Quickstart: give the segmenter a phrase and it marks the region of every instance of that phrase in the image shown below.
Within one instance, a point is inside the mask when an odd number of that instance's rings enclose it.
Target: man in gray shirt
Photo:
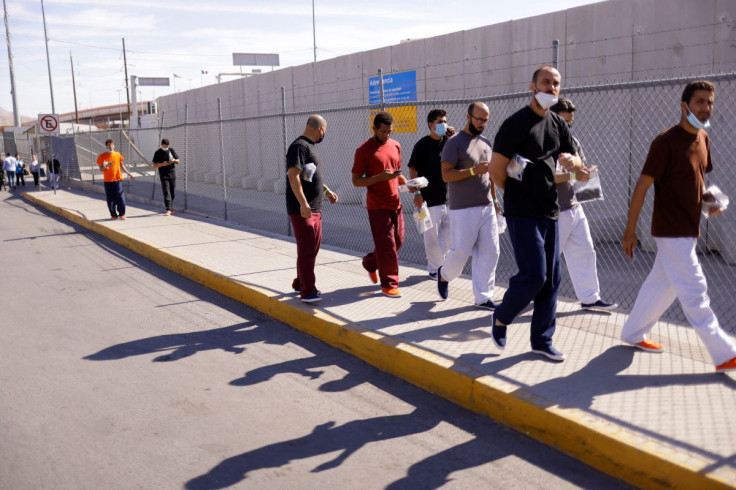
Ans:
[[[492,151],[489,140],[481,135],[489,120],[489,110],[486,104],[474,101],[468,108],[465,127],[447,141],[443,149],[441,167],[443,180],[448,183],[448,203],[451,226],[451,247],[445,256],[444,265],[438,269],[438,293],[442,299],[447,299],[449,292],[449,282],[460,275],[468,259],[472,254],[472,284],[476,307],[491,310],[495,309],[496,305],[491,298],[495,282],[495,272],[500,252],[496,212],[500,212],[495,195],[495,188],[488,172]]]

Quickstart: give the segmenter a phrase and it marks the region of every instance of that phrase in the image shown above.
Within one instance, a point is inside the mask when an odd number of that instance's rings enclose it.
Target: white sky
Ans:
[[[126,102],[121,38],[125,38],[129,74],[141,77],[171,77],[178,91],[216,83],[216,74],[241,70],[232,65],[232,52],[279,53],[282,67],[313,62],[312,0],[44,0],[48,33],[51,68],[56,112],[61,113],[74,111],[70,57],[72,53],[79,109]],[[463,0],[387,0],[381,3],[352,0],[315,0],[317,61],[394,44],[408,38],[424,38],[532,16],[593,3],[589,0]],[[52,112],[44,42],[41,0],[6,0],[13,55],[18,105],[21,114],[35,118],[37,114]],[[0,107],[12,112],[7,47],[0,52]],[[171,93],[176,89],[172,87],[139,87],[139,93],[146,100]],[[183,78],[174,80],[174,72]]]

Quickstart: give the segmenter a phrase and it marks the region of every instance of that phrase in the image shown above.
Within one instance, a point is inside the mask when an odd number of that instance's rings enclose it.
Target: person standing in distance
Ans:
[[[648,190],[654,183],[655,193],[651,232],[658,247],[653,268],[641,287],[633,308],[623,327],[620,339],[644,351],[660,353],[665,349],[662,345],[648,339],[649,332],[675,298],[679,299],[685,315],[708,350],[717,372],[736,371],[736,345],[731,337],[723,331],[710,305],[706,280],[696,252],[697,239],[700,235],[700,219],[703,200],[709,198],[705,193],[705,174],[712,170],[709,134],[705,131],[714,108],[715,86],[708,80],[691,81],[683,91],[680,104],[681,116],[679,123],[660,134],[653,141],[631,199],[627,223],[622,239],[623,252],[632,260],[638,242],[636,226]],[[722,210],[710,210],[709,216],[717,216]]]
[[[437,269],[444,263],[444,256],[450,248],[450,224],[447,207],[447,184],[442,180],[441,161],[441,153],[447,139],[455,133],[455,129],[447,124],[446,110],[441,109],[433,109],[428,113],[427,122],[430,131],[429,135],[423,137],[414,146],[408,166],[410,179],[425,177],[428,181],[427,187],[414,191],[414,204],[419,210],[425,201],[433,226],[422,234],[427,260],[427,268],[430,278],[437,279]]]
[[[9,151],[6,156],[3,162],[3,169],[5,172],[7,177],[9,190],[13,190],[15,187],[15,181],[16,169],[17,161]]]
[[[154,154],[152,161],[154,168],[158,169],[160,179],[163,193],[165,208],[166,210],[164,214],[168,216],[173,212],[172,204],[175,197],[176,176],[175,167],[180,161],[176,151],[170,147],[169,139],[163,138],[160,147]]]
[[[332,203],[338,202],[338,196],[323,183],[321,160],[316,145],[323,141],[326,132],[327,124],[322,116],[314,114],[308,117],[304,133],[289,146],[286,158],[286,205],[296,240],[297,248],[297,276],[292,283],[292,288],[300,293],[301,301],[305,303],[315,303],[322,300],[320,291],[316,287],[315,268],[316,258],[320,248],[322,236],[322,220],[321,216],[322,194]]]
[[[399,142],[390,138],[393,128],[393,115],[382,111],[375,115],[373,123],[374,136],[365,141],[356,151],[352,171],[352,182],[354,187],[367,187],[367,210],[375,248],[363,258],[362,263],[374,285],[380,279],[382,294],[392,298],[399,298],[402,294],[399,288],[399,270],[398,251],[402,246],[404,238],[404,223],[398,189],[398,185],[407,183],[401,172],[401,148]]]
[[[495,136],[491,166],[491,176],[494,183],[504,190],[504,210],[510,239],[519,271],[509,281],[509,286],[500,305],[495,310],[492,322],[492,338],[498,349],[505,349],[507,327],[530,302],[534,301],[530,336],[532,352],[560,362],[567,357],[553,346],[553,337],[556,326],[556,304],[561,274],[560,267],[557,217],[559,213],[555,180],[557,162],[566,171],[585,172],[582,162],[578,156],[567,124],[560,116],[549,110],[558,100],[561,84],[561,76],[553,66],[543,66],[534,71],[530,85],[532,95],[530,103],[505,120]],[[518,155],[527,163],[519,180],[507,176],[507,168],[513,159],[519,161]]]
[[[55,154],[53,154],[51,159],[47,163],[49,175],[49,182],[51,189],[58,189],[60,176],[61,172],[61,166],[60,162]]]
[[[617,304],[608,302],[601,299],[596,263],[596,254],[586,215],[581,204],[577,201],[572,184],[572,173],[565,172],[556,174],[556,185],[560,212],[558,221],[560,249],[564,256],[570,278],[576,295],[583,309],[610,310],[617,307]],[[561,116],[572,130],[576,108],[571,100],[561,97],[557,103],[549,109]],[[585,166],[586,161],[581,143],[574,135],[573,140],[577,153]]]
[[[492,150],[489,141],[482,134],[489,120],[490,111],[486,104],[478,101],[468,105],[465,128],[447,141],[443,149],[441,166],[443,180],[448,183],[451,229],[451,249],[445,256],[444,264],[438,271],[437,286],[440,297],[446,300],[449,294],[449,282],[459,276],[472,253],[472,285],[476,307],[493,311],[497,305],[491,298],[495,284],[495,273],[500,253],[497,214],[500,210],[495,197],[495,189],[488,173]]]
[[[33,153],[32,160],[30,164],[30,171],[33,177],[35,187],[39,187],[39,181],[40,163],[38,162],[37,155]]]
[[[135,180],[125,166],[123,156],[118,152],[114,151],[115,145],[113,139],[109,139],[104,143],[108,150],[100,154],[97,159],[97,164],[103,172],[104,186],[108,208],[112,220],[120,219],[125,220],[126,204],[122,186],[123,177],[122,172],[125,172],[131,180]]]

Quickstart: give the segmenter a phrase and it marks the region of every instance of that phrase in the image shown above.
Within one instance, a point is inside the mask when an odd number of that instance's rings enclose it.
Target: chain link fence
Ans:
[[[309,112],[286,112],[283,88],[280,94],[283,110],[277,114],[237,119],[222,119],[219,99],[196,109],[210,120],[189,121],[190,107],[186,107],[182,124],[131,131],[129,135],[121,131],[97,131],[50,139],[66,170],[64,178],[101,184],[101,175],[95,164],[96,156],[104,150],[104,140],[111,137],[137,179],[133,182],[126,181],[127,193],[163,203],[162,192],[149,162],[162,136],[168,138],[180,157],[175,207],[278,234],[292,235],[285,209],[285,155],[288,144],[303,132]],[[626,221],[630,197],[654,137],[680,120],[680,92],[695,77],[568,88],[562,91],[577,107],[573,133],[582,142],[588,163],[599,167],[605,200],[583,203],[595,244],[602,296],[629,311],[654,259],[655,246],[649,232],[654,194],[650,192],[639,222],[640,250],[632,264],[621,252],[620,240]],[[319,145],[326,184],[339,194],[339,204],[323,206],[324,243],[362,253],[373,249],[365,205],[365,190],[351,186],[351,170],[355,149],[370,136],[371,113],[380,107],[363,105],[318,111],[329,123],[325,140]],[[698,251],[709,283],[710,300],[725,330],[736,333],[736,308],[731,299],[736,286],[736,214],[727,212],[712,220],[703,219]],[[718,87],[711,134],[714,171],[707,176],[707,184],[717,184],[727,195],[736,196],[736,167],[732,166],[736,129],[736,73],[696,77],[709,79]],[[467,107],[471,99],[425,101],[385,105],[397,121],[393,137],[401,143],[405,171],[414,144],[427,133],[426,114],[434,108],[446,109],[449,124],[459,129],[464,126]],[[484,134],[492,141],[502,121],[530,101],[530,92],[479,97],[490,107],[490,121]],[[411,195],[403,195],[403,202],[407,223],[405,243],[399,254],[402,263],[426,264],[422,238],[411,224]],[[517,271],[508,237],[503,234],[496,281],[503,284]],[[561,296],[575,298],[572,285],[564,267]],[[664,316],[672,321],[686,322],[678,302]]]

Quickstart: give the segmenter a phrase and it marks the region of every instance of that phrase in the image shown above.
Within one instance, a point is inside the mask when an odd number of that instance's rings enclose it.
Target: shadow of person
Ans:
[[[96,353],[84,357],[83,359],[91,361],[101,361],[118,360],[130,357],[169,351],[171,352],[154,358],[153,362],[175,361],[195,354],[202,351],[215,350],[221,350],[238,354],[244,352],[245,348],[239,346],[260,342],[278,345],[284,345],[289,342],[288,334],[284,332],[274,335],[274,331],[261,323],[246,322],[216,329],[192,332],[161,335],[127,342],[108,347]]]
[[[234,485],[246,479],[249,473],[260,469],[281,467],[295,460],[305,459],[323,454],[340,451],[336,457],[315,467],[311,472],[322,472],[339,466],[350,456],[367,444],[427,432],[439,424],[441,420],[434,411],[419,407],[409,414],[384,416],[347,422],[338,426],[332,421],[316,426],[311,433],[299,438],[272,444],[225,459],[206,473],[190,480],[185,484],[185,488],[191,490],[219,489]]]
[[[560,404],[555,400],[564,399],[564,406],[586,409],[591,407],[596,397],[613,393],[633,391],[655,386],[679,386],[719,384],[736,388],[736,381],[727,376],[718,376],[713,373],[675,374],[620,374],[632,364],[635,354],[652,355],[638,351],[630,346],[618,345],[608,349],[600,355],[592,359],[581,369],[567,376],[553,379],[531,386],[535,394],[550,400],[547,406]]]
[[[327,359],[323,356],[314,356],[308,358],[298,359],[261,367],[249,371],[241,378],[233,380],[228,384],[235,386],[249,386],[268,381],[277,375],[290,373],[302,376],[310,380],[318,379],[326,370],[320,369],[335,365],[335,361]],[[343,378],[327,382],[321,385],[319,389],[324,392],[335,392],[346,391],[367,381],[350,372],[349,367],[345,366],[344,369],[347,373]]]

